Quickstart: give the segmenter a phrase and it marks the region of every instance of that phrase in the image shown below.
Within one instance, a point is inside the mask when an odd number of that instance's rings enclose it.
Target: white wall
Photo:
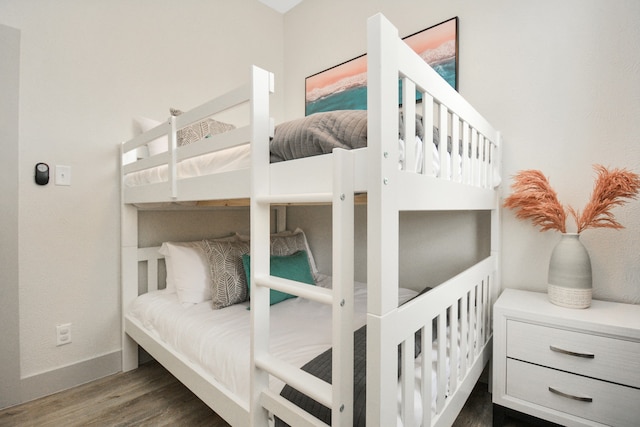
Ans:
[[[190,108],[248,80],[251,63],[277,73],[276,85],[282,88],[283,40],[283,16],[254,0],[227,1],[223,0],[121,0],[99,1],[69,0],[31,0],[26,2],[0,0],[0,23],[21,30],[20,118],[19,173],[16,183],[19,196],[19,320],[21,377],[40,393],[48,387],[60,387],[63,382],[47,373],[112,355],[119,359],[120,343],[119,270],[119,221],[118,144],[133,135],[132,116],[142,115],[159,120],[167,118],[169,107]],[[33,181],[33,167],[39,161],[72,168],[72,185],[67,187],[53,185],[36,186]],[[56,348],[55,325],[72,322],[72,344]],[[282,97],[273,97],[273,109],[276,117],[282,114]],[[91,372],[86,380],[94,378],[101,373]],[[48,378],[46,388],[38,378]]]
[[[0,149],[2,153],[0,157],[0,192],[2,199],[0,206],[0,302],[0,322],[3,326],[3,343],[0,355],[0,408],[18,403],[20,398],[12,392],[20,385],[19,368],[19,316],[18,303],[19,299],[18,250],[19,245],[18,228],[19,221],[18,208],[18,143],[19,139],[18,128],[20,43],[20,31],[0,24],[0,108]]]
[[[487,0],[483,2],[427,0],[357,0],[346,2],[339,0],[306,0],[285,15],[286,117],[304,115],[304,78],[366,52],[366,18],[380,11],[398,27],[401,37],[455,16],[459,16],[460,67],[459,90],[486,118],[502,131],[505,139],[503,196],[508,195],[512,175],[523,169],[541,169],[550,179],[562,201],[580,209],[585,205],[593,185],[592,164],[599,163],[612,167],[624,167],[640,174],[640,48],[640,3],[635,0],[607,1],[603,0],[529,1]],[[640,202],[635,201],[614,211],[626,230],[587,230],[581,238],[591,253],[595,298],[640,303]],[[529,224],[515,219],[513,212],[505,211],[503,217],[503,286],[545,291],[549,256],[560,235],[552,232],[540,233]],[[454,240],[449,246],[460,245]]]

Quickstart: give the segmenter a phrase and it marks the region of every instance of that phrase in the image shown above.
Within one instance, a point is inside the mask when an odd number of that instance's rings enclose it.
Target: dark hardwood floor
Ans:
[[[229,425],[195,396],[160,365],[155,362],[150,362],[133,371],[114,375],[30,402],[0,411],[0,426],[68,427],[79,426],[190,426],[225,427]],[[488,392],[486,383],[479,382],[455,423],[454,427],[480,427],[491,426],[492,420],[491,396]],[[528,427],[533,425],[510,420],[504,427]]]

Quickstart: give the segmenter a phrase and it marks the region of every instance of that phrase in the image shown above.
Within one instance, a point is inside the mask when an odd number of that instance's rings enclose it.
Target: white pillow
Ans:
[[[159,252],[165,256],[165,260],[167,272],[167,285],[166,287],[168,292],[176,292],[179,300],[183,306],[187,306],[205,301],[211,299],[209,264],[202,247],[202,241],[196,241],[194,242],[167,242],[163,243]]]
[[[149,156],[159,154],[168,150],[168,137],[164,136],[156,139],[147,143],[148,153],[149,151]],[[163,123],[156,120],[144,117],[135,117],[134,121],[136,125],[139,129],[141,134],[142,133],[146,132],[156,127]]]
[[[316,265],[315,260],[309,246],[308,241],[305,234],[303,230],[297,227],[293,234],[298,233],[302,233],[304,240],[304,242],[309,260],[310,266],[313,274],[316,279],[319,273],[319,271]]]

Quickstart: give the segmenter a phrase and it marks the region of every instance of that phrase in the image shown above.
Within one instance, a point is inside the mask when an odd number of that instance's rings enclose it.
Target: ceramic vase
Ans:
[[[548,298],[554,304],[564,307],[580,309],[589,307],[592,299],[592,273],[589,253],[580,240],[580,235],[576,233],[564,233],[551,254],[548,277]]]

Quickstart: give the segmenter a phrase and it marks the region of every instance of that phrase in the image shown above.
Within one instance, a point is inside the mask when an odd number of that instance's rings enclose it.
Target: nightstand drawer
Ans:
[[[520,321],[507,320],[507,357],[516,359],[612,382],[640,388],[640,342],[612,338],[538,325]]]
[[[640,417],[640,390],[633,388],[592,379],[515,360],[507,359],[507,373],[506,395],[579,417],[606,424],[620,426],[636,426]]]

